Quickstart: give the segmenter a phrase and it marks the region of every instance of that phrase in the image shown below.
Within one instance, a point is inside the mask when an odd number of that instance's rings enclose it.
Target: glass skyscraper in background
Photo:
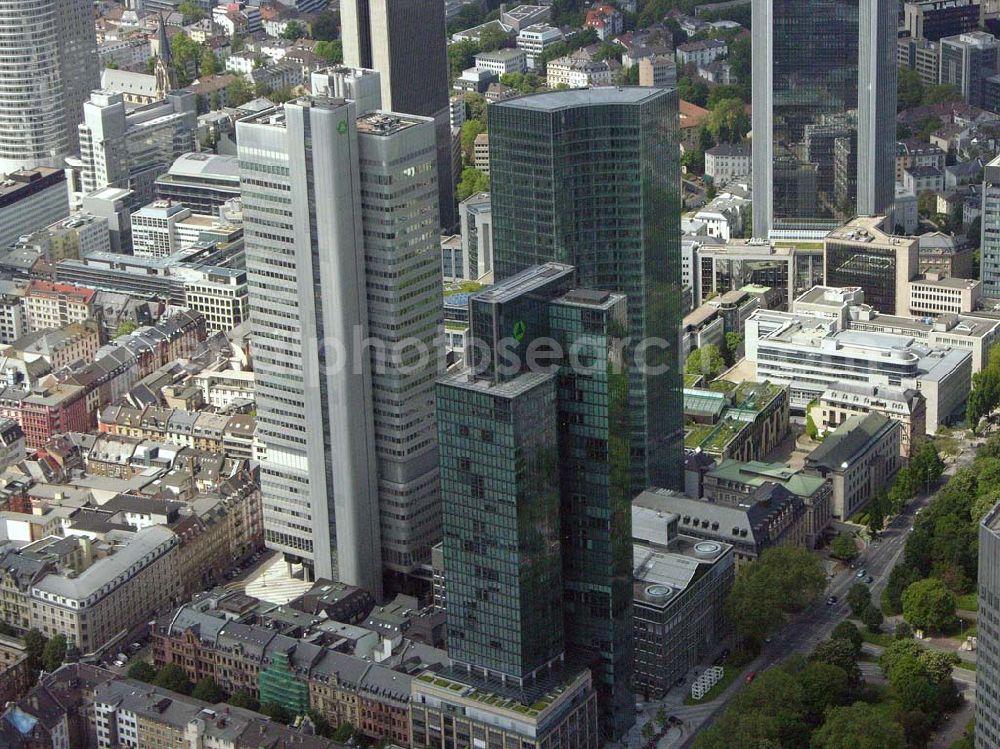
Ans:
[[[631,370],[629,421],[633,495],[650,485],[680,488],[683,482],[682,381],[678,358],[681,311],[680,249],[680,190],[677,97],[675,89],[609,87],[544,93],[498,102],[490,106],[489,127],[495,275],[498,282],[533,265],[553,261],[574,265],[580,287],[614,291],[628,296],[628,331],[633,347],[646,340],[649,346],[637,354],[665,372]]]
[[[895,149],[897,0],[753,0],[753,226],[756,237],[818,237],[857,215],[881,215],[891,210],[894,194],[894,157]]]

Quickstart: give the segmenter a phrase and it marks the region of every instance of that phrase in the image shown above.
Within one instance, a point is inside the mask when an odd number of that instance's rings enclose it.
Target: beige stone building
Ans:
[[[916,446],[926,435],[926,400],[919,391],[888,386],[842,383],[826,389],[809,413],[820,432],[834,431],[852,416],[878,413],[901,423],[900,444],[900,455],[904,458],[911,457]]]

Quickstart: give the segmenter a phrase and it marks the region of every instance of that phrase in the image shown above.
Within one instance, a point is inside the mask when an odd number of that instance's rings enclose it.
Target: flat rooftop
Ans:
[[[572,277],[575,270],[573,266],[566,264],[554,262],[549,262],[539,265],[533,266],[472,295],[472,301],[500,303],[507,302],[536,289],[559,277]]]
[[[362,116],[357,119],[357,131],[361,133],[386,137],[428,121],[409,116],[384,112],[373,112]]]
[[[564,109],[586,106],[615,105],[633,105],[652,100],[661,94],[662,89],[646,87],[630,86],[632,87],[605,87],[585,89],[574,89],[525,95],[495,103],[491,106],[553,112]]]

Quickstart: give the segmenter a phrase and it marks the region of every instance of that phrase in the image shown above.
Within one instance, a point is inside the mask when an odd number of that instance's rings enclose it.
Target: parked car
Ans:
[[[836,604],[838,600],[837,596],[832,595],[827,598],[826,602],[828,606],[831,606]]]
[[[866,578],[865,583],[871,585],[874,581],[874,577],[870,575]]]
[[[856,576],[858,578],[864,578],[867,574],[867,570],[863,568],[862,568],[857,571]]]
[[[745,678],[745,683],[749,684],[749,683],[753,682],[754,678],[755,678],[756,674],[754,671],[750,671]]]

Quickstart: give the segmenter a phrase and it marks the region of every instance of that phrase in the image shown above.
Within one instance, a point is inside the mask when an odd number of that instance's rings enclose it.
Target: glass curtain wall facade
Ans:
[[[683,443],[681,381],[678,359],[681,306],[679,202],[678,100],[675,89],[609,88],[542,93],[493,104],[490,110],[491,197],[494,226],[494,269],[497,281],[537,264],[555,260],[576,266],[578,286],[622,293],[628,297],[628,331],[634,345],[648,339],[652,344],[640,354],[651,364],[662,365],[663,374],[644,373],[635,365],[630,372],[630,441],[633,494],[650,484],[679,488],[682,484]]]
[[[896,83],[896,0],[753,0],[753,64],[754,132],[760,134],[753,141],[754,229],[757,236],[819,236],[858,214],[873,215],[889,210],[893,199]]]
[[[841,244],[829,240],[826,244],[826,285],[834,287],[862,287],[865,303],[886,314],[895,314],[897,310],[897,254],[894,248],[870,247],[861,250],[857,245]]]

